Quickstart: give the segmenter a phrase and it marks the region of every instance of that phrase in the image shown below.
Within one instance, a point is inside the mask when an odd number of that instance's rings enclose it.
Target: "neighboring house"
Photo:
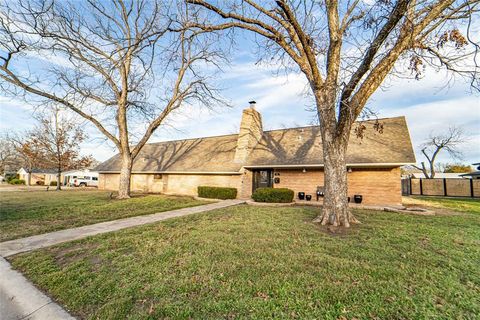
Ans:
[[[51,181],[57,181],[57,170],[55,169],[43,169],[33,168],[31,171],[30,184],[33,185],[37,184],[42,183],[45,185],[49,185]],[[25,180],[27,183],[28,177],[28,171],[22,167],[17,172],[18,178],[21,179]]]
[[[463,177],[463,173],[450,173],[436,172],[434,178],[443,179],[443,178],[452,179],[462,179]],[[426,177],[424,173],[420,172],[415,172],[411,174],[411,178],[420,178],[425,179]]]
[[[64,172],[63,183],[64,185],[68,185],[69,186],[74,185],[74,183],[75,179],[80,180],[87,180],[86,184],[88,185],[92,185],[92,184],[96,186],[98,181],[98,176],[99,176],[98,172],[89,170],[90,169],[84,169],[82,170],[73,170]],[[87,182],[90,181],[92,182]]]
[[[480,179],[480,163],[475,163],[471,164],[475,167],[476,167],[477,171],[475,171],[468,173],[462,174],[460,175],[464,178],[473,179]]]
[[[314,126],[264,131],[260,113],[252,106],[243,111],[239,134],[172,141],[146,144],[135,160],[132,170],[131,186],[133,190],[171,194],[196,195],[198,185],[230,187],[238,188],[238,198],[249,198],[255,189],[261,187],[289,188],[295,191],[314,195],[318,186],[323,186],[324,182],[322,148],[319,126]],[[374,121],[367,121],[363,123],[367,128],[363,139],[357,138],[352,130],[347,156],[349,197],[361,193],[365,204],[401,204],[401,189],[400,166],[415,163],[415,158],[406,122],[404,117],[380,119],[384,126],[383,134],[374,130]],[[98,166],[95,170],[99,171],[99,188],[113,190],[118,189],[121,158],[117,155]]]

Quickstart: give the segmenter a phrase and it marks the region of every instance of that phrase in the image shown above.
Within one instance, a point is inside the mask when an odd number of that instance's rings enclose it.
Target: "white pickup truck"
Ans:
[[[71,180],[70,181],[71,186],[80,187],[98,187],[98,177],[96,176],[90,176],[84,175],[86,176],[73,176]]]

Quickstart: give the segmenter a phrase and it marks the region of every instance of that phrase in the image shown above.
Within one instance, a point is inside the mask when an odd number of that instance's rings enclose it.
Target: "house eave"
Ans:
[[[347,163],[346,166],[353,168],[376,168],[380,167],[385,168],[389,168],[398,167],[406,165],[411,165],[416,164],[413,162],[403,163]],[[322,168],[325,166],[322,164],[296,164],[292,165],[252,165],[244,166],[244,168],[249,169],[272,168],[280,168],[278,169],[285,168]]]
[[[210,171],[132,171],[132,174],[181,174],[185,175],[189,174],[196,175],[239,175],[243,173],[240,171],[216,171],[218,172]],[[347,167],[354,168],[390,168],[399,167],[405,165],[411,165],[416,164],[413,162],[407,162],[403,163],[347,163]],[[295,164],[293,165],[252,165],[242,166],[246,169],[279,168],[277,169],[286,168],[322,168],[325,166],[322,164]],[[119,174],[121,171],[105,171],[99,170],[98,173],[101,174]]]

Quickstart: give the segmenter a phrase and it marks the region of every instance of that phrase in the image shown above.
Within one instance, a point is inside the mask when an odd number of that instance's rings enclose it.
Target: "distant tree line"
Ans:
[[[80,145],[87,137],[82,128],[77,122],[72,119],[67,117],[58,107],[47,110],[47,112],[42,112],[40,116],[35,117],[37,122],[33,129],[27,131],[22,133],[13,133],[11,132],[2,134],[0,138],[0,171],[3,175],[15,172],[22,167],[28,172],[29,177],[25,183],[29,184],[31,174],[33,169],[55,169],[57,174],[57,190],[61,190],[61,173],[68,170],[75,169],[87,168],[96,162],[92,156],[82,156],[80,153]]]

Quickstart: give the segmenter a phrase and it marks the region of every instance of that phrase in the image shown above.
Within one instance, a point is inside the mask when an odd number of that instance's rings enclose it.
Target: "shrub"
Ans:
[[[290,189],[286,188],[257,188],[252,195],[252,198],[257,202],[280,203],[289,203],[293,201],[294,195],[294,191]]]
[[[18,185],[23,184],[23,185],[25,184],[25,180],[21,179],[13,178],[15,179],[10,179],[9,182],[11,184]]]
[[[44,181],[36,181],[36,185],[44,186],[43,185],[45,184]]]
[[[50,186],[57,186],[57,181],[51,181],[50,184]]]
[[[202,186],[198,186],[198,196],[201,197],[205,198],[222,199],[222,200],[229,199],[235,199],[237,195],[237,188],[220,187]]]

